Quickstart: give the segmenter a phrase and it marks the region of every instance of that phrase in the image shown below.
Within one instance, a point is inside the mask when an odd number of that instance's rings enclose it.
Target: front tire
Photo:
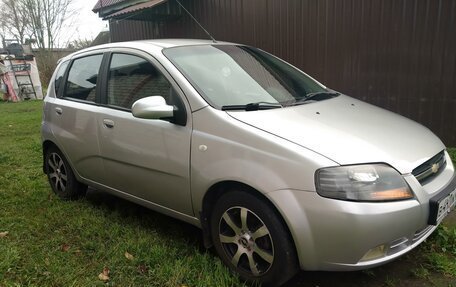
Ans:
[[[68,162],[61,152],[56,147],[50,147],[45,154],[45,170],[50,184],[52,189],[57,196],[64,200],[71,200],[79,198],[85,195],[88,186],[78,182]]]
[[[243,279],[249,282],[255,282],[271,286],[276,286],[284,283],[292,277],[298,270],[297,258],[294,245],[287,230],[274,209],[265,201],[245,191],[239,190],[233,190],[221,196],[215,205],[211,218],[211,235],[216,250],[223,262]]]

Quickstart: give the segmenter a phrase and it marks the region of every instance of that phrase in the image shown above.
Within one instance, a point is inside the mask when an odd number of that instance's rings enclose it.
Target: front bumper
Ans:
[[[415,199],[393,202],[368,203],[364,202],[352,202],[323,198],[315,192],[296,190],[280,190],[266,194],[276,206],[284,218],[292,234],[296,246],[301,268],[307,270],[343,271],[364,269],[374,267],[389,262],[413,249],[431,235],[437,226],[428,224],[430,213],[429,202],[435,195],[446,193],[456,179],[451,163],[442,174],[435,178],[433,182],[422,187],[412,175],[404,176],[415,194]],[[380,249],[384,251],[381,255],[367,258],[365,254],[374,249]]]

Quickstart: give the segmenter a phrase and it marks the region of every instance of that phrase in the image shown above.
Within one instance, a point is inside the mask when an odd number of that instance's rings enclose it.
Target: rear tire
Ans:
[[[68,162],[61,152],[56,147],[51,147],[46,151],[45,158],[45,170],[50,184],[52,189],[56,195],[60,198],[64,200],[70,200],[77,199],[85,195],[88,186],[78,182]]]
[[[269,286],[277,286],[283,284],[297,273],[298,269],[297,258],[293,242],[287,230],[274,209],[265,201],[245,191],[239,190],[234,190],[222,195],[216,203],[212,213],[210,223],[212,239],[216,250],[223,262],[232,271],[248,282],[254,282]]]

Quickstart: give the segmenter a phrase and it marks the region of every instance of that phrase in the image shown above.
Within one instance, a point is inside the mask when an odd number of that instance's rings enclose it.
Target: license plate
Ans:
[[[453,190],[450,194],[441,200],[438,205],[437,216],[436,221],[438,225],[451,211],[451,210],[455,208],[456,202],[456,190]]]
[[[456,175],[449,184],[440,192],[429,200],[429,210],[428,225],[438,225],[451,211],[451,210],[455,208],[456,202]]]

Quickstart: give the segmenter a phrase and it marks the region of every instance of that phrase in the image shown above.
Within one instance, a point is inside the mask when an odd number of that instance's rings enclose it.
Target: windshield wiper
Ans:
[[[243,105],[225,105],[221,107],[221,110],[225,111],[234,110],[240,110],[251,111],[264,110],[278,108],[282,108],[283,106],[279,103],[259,102],[255,102],[257,103],[251,103]]]
[[[306,96],[299,99],[289,104],[290,106],[303,104],[317,101],[324,100],[336,97],[340,95],[340,93],[336,92],[328,91],[324,91],[326,92],[315,92],[306,94]]]

